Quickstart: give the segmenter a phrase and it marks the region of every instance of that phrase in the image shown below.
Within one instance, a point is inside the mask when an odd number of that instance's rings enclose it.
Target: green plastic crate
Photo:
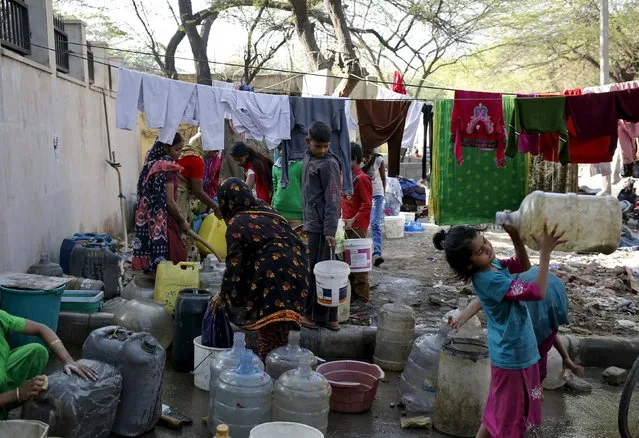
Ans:
[[[63,293],[61,303],[61,311],[88,313],[95,313],[100,311],[104,303],[104,291],[70,290]]]

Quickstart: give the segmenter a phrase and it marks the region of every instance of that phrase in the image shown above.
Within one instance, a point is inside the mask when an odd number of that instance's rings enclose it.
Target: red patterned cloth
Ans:
[[[454,144],[454,152],[458,164],[463,164],[463,147],[473,147],[481,150],[496,151],[496,161],[498,167],[503,167],[505,163],[505,138],[504,119],[502,103],[502,94],[456,90],[451,125],[451,140]]]
[[[402,73],[396,70],[393,76],[393,83],[392,90],[397,93],[402,94],[407,94],[406,88],[405,87]]]

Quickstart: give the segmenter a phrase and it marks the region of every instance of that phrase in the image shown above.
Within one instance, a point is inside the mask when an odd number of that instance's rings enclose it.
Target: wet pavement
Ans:
[[[617,412],[621,388],[605,387],[599,383],[600,369],[588,369],[588,379],[595,387],[591,395],[574,395],[562,390],[545,392],[544,405],[545,420],[542,429],[532,434],[533,438],[610,438],[618,436],[617,427]],[[328,438],[364,438],[441,437],[446,436],[435,431],[415,430],[402,430],[399,424],[403,411],[396,407],[391,409],[391,403],[397,403],[395,388],[399,373],[387,373],[386,380],[380,382],[377,396],[372,410],[366,413],[355,415],[330,413]],[[208,393],[194,388],[191,374],[177,373],[167,367],[164,384],[164,402],[179,412],[193,417],[194,424],[179,431],[172,431],[160,426],[144,437],[206,437],[208,432],[201,419],[207,415]]]
[[[563,389],[555,391],[544,391],[544,421],[542,429],[531,434],[529,438],[611,438],[619,436],[617,429],[617,411],[622,387],[607,387],[600,383],[601,369],[592,368],[587,370],[587,380],[595,386],[592,394],[584,395],[572,394]],[[385,380],[380,383],[376,399],[371,411],[355,415],[330,413],[328,438],[363,438],[442,437],[446,436],[435,431],[419,429],[403,431],[399,425],[403,410],[397,407],[390,407],[398,401],[395,388],[400,373],[387,372]],[[193,384],[193,376],[189,373],[177,373],[168,364],[164,375],[163,402],[175,411],[193,418],[193,425],[185,427],[178,432],[161,426],[142,436],[159,438],[178,437],[190,438],[199,437],[209,437],[207,427],[201,420],[208,415],[208,393],[195,388]],[[60,367],[56,360],[52,360],[46,370],[48,374]],[[80,347],[73,347],[69,350],[74,357],[80,357]],[[19,415],[19,410],[13,410],[10,417],[16,419]],[[635,409],[639,420],[639,409]]]

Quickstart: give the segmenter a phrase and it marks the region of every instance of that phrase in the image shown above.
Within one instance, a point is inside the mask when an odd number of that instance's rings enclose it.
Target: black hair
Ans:
[[[374,165],[377,158],[382,156],[381,154],[373,152],[373,150],[369,149],[368,149],[364,151],[364,155],[370,155],[371,157],[369,160],[362,169],[367,175],[373,179],[377,176],[372,172],[373,165]]]
[[[273,161],[269,158],[257,152],[243,142],[239,141],[232,146],[231,152],[231,156],[237,158],[247,157],[248,162],[252,163],[258,178],[261,178],[268,186],[271,193],[272,193],[272,173]]]
[[[353,142],[350,143],[351,149],[351,159],[352,161],[356,161],[357,164],[361,164],[363,155],[363,151],[361,146],[357,143]]]
[[[183,142],[183,138],[181,134],[178,132],[176,132],[176,133],[172,142],[173,143],[163,143],[158,140],[160,139],[156,140],[163,146],[170,148],[178,144]]]
[[[471,258],[472,252],[471,242],[484,230],[470,226],[454,226],[447,231],[441,230],[434,235],[433,239],[433,243],[436,249],[445,252],[447,262],[458,278],[465,281],[469,281],[476,272],[472,266]]]
[[[329,125],[323,122],[313,122],[310,127],[308,132],[308,136],[311,140],[322,143],[330,143],[332,135],[332,131]]]

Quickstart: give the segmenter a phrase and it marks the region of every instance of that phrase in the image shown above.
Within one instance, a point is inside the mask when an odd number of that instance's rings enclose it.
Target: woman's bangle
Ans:
[[[20,395],[19,388],[16,388],[16,397],[18,402],[20,402]]]
[[[53,346],[59,343],[61,343],[61,340],[60,339],[56,339],[56,340],[52,342],[49,346],[51,348],[53,348]]]

